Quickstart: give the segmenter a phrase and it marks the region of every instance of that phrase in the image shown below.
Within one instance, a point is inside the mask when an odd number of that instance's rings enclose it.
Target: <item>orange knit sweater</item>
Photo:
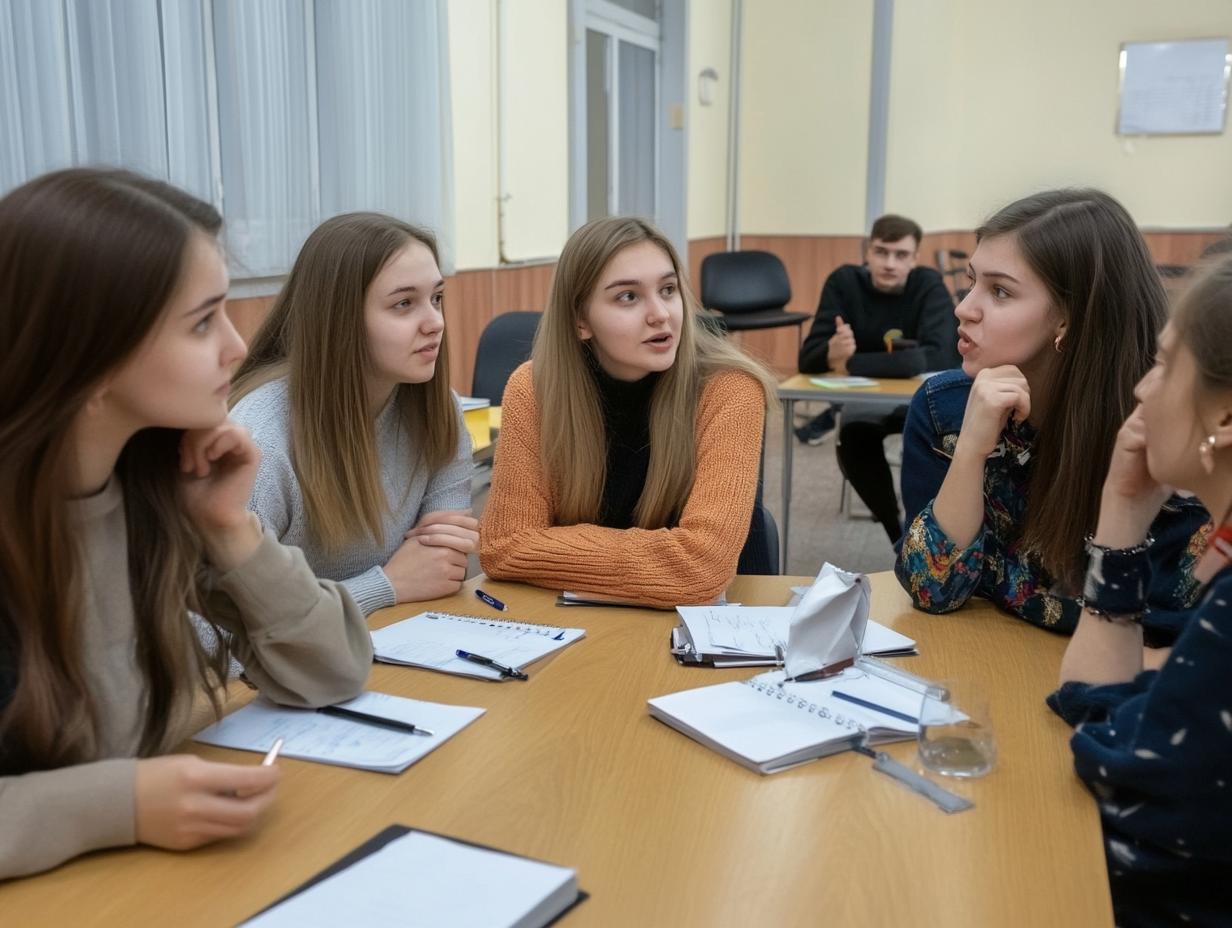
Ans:
[[[523,581],[544,587],[598,593],[661,608],[714,601],[732,582],[749,527],[756,490],[765,408],[764,392],[757,380],[735,370],[713,376],[702,388],[695,427],[697,453],[695,482],[676,527],[652,530],[608,528],[593,524],[556,525],[551,485],[540,462],[540,423],[534,393],[530,362],[515,370],[504,392],[502,422],[489,498],[481,523],[480,564],[492,578]]]

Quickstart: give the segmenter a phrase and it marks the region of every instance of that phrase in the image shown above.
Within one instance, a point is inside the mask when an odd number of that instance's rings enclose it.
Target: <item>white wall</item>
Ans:
[[[1122,201],[1141,226],[1152,228],[1200,228],[1226,225],[1232,218],[1232,131],[1218,136],[1152,137],[1129,140],[1115,135],[1119,46],[1124,41],[1177,39],[1232,34],[1232,1],[1198,0],[1164,4],[1151,0],[1035,0],[1029,4],[1004,0],[900,0],[896,3],[887,192],[887,207],[910,214],[929,229],[971,229],[1000,205],[1028,193],[1053,186],[1098,185]]]
[[[732,80],[730,69],[731,0],[689,0],[688,68],[689,82],[687,107],[688,157],[687,236],[691,239],[726,235],[726,193],[728,166],[727,149]],[[697,79],[700,72],[707,67],[714,68],[719,75],[712,105],[699,105]]]
[[[507,186],[504,258],[511,261],[556,256],[568,235],[567,20],[565,5],[557,0],[508,0],[506,118]],[[459,269],[498,266],[497,212],[497,0],[449,0],[456,205],[457,265]]]
[[[860,234],[864,222],[873,3],[869,0],[745,0],[741,106],[741,232],[753,234]]]
[[[1193,0],[1167,5],[1148,0],[900,0],[895,4],[886,193],[887,209],[911,215],[929,230],[971,229],[1004,202],[1046,186],[1096,184],[1121,199],[1144,227],[1189,229],[1224,226],[1232,219],[1232,130],[1215,137],[1160,137],[1126,140],[1114,135],[1117,98],[1117,53],[1120,42],[1232,34],[1232,0]],[[745,0],[742,92],[741,231],[747,234],[863,235],[872,21],[872,0]],[[555,255],[568,235],[567,10],[563,0],[509,0],[509,174],[505,257],[514,260]],[[449,0],[458,268],[496,267],[496,0]],[[688,237],[722,236],[725,232],[731,0],[690,0],[688,32]],[[697,105],[697,74],[708,65],[720,73],[713,107]]]

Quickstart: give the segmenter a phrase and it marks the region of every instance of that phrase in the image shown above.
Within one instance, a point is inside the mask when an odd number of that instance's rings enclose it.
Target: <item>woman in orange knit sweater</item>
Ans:
[[[504,394],[502,428],[489,499],[481,525],[481,566],[490,577],[600,594],[657,607],[714,601],[730,583],[748,533],[756,489],[764,416],[775,397],[774,383],[760,366],[696,320],[700,308],[689,290],[675,249],[659,231],[639,219],[613,217],[590,222],[572,236],[562,251],[532,357],[511,376]]]

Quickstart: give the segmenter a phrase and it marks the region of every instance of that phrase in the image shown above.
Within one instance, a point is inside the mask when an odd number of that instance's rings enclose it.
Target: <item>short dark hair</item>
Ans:
[[[923,233],[921,227],[914,221],[906,217],[893,214],[887,214],[880,217],[873,223],[870,234],[870,240],[879,240],[887,242],[894,242],[908,236],[915,238],[917,248],[922,241]]]

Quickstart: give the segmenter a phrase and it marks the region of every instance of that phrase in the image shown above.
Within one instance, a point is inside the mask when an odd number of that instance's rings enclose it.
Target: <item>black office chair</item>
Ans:
[[[703,259],[701,269],[701,302],[705,308],[718,311],[725,330],[741,331],[792,326],[799,327],[812,316],[808,314],[787,311],[785,307],[791,298],[790,282],[784,265],[774,254],[762,251],[741,251],[712,254]]]
[[[477,348],[471,396],[488,399],[495,407],[501,405],[506,384],[513,371],[530,358],[536,332],[542,313],[534,311],[512,311],[497,316],[490,321],[482,333]]]
[[[737,569],[737,574],[762,575],[780,575],[780,543],[777,524],[771,513],[759,500],[754,506],[749,533],[739,558]]]

